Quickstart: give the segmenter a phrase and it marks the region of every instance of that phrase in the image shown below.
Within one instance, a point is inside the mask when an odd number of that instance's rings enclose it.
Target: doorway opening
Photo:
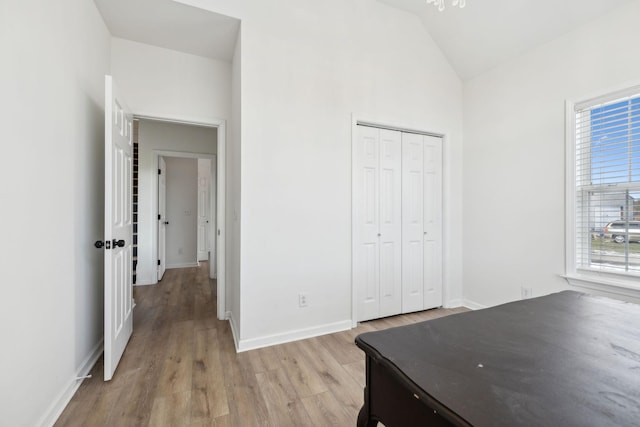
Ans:
[[[197,267],[200,261],[209,261],[209,278],[216,278],[216,247],[215,243],[216,225],[216,155],[185,152],[154,151],[158,156],[157,238],[158,264],[157,280],[161,281],[166,269]]]
[[[225,220],[224,210],[225,192],[225,122],[221,120],[214,120],[207,122],[180,120],[167,117],[157,117],[137,116],[140,160],[139,169],[139,224],[137,276],[138,285],[152,285],[157,283],[159,278],[158,271],[160,262],[164,263],[168,258],[160,253],[165,232],[175,225],[176,230],[180,220],[186,220],[194,223],[192,236],[186,241],[194,241],[200,233],[211,242],[210,277],[217,279],[217,317],[221,320],[226,320],[225,295],[225,244],[224,240]],[[195,225],[200,219],[198,207],[185,208],[179,213],[173,212],[170,217],[168,212],[161,212],[159,192],[161,188],[161,160],[170,162],[168,174],[171,175],[171,162],[175,161],[176,165],[187,162],[186,170],[190,169],[193,176],[192,199],[197,201],[198,197],[198,159],[209,163],[209,184],[206,196],[209,219],[202,218],[202,230],[197,230]],[[168,267],[177,267],[198,266],[198,261],[203,260],[202,253],[197,254],[198,247],[194,242],[193,247],[181,246],[191,265],[181,265],[179,260],[171,262]],[[184,171],[185,163],[179,167]],[[207,246],[206,251],[209,260],[209,251]]]

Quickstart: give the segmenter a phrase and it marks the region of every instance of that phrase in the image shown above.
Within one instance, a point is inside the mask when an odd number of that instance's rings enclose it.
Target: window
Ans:
[[[624,280],[638,280],[634,286],[640,286],[640,86],[632,89],[612,94],[572,105],[569,122],[568,157],[571,161],[568,185],[568,221],[569,248],[568,273],[609,275]]]

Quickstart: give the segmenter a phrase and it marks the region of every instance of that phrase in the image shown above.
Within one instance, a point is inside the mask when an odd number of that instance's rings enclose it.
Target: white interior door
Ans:
[[[111,76],[106,76],[105,81],[105,219],[104,284],[105,288],[104,311],[104,381],[111,380],[133,330],[132,261],[133,226],[132,215],[132,179],[133,163],[132,116],[112,80]]]
[[[169,223],[166,217],[166,179],[167,171],[165,157],[159,157],[158,168],[158,250],[157,273],[157,280],[160,281],[165,273],[166,267],[166,228],[169,224]]]
[[[379,238],[380,250],[380,317],[384,317],[399,314],[402,308],[402,272],[401,268],[402,258],[402,215],[401,172],[402,163],[401,152],[401,133],[397,131],[386,130],[380,129],[380,184],[379,188],[380,200],[379,210],[380,226]]]
[[[356,221],[354,227],[353,279],[357,294],[358,306],[357,313],[359,322],[379,317],[380,310],[379,259],[379,148],[379,130],[358,125],[359,134],[357,139],[355,173],[354,210]]]
[[[198,211],[197,224],[198,229],[197,234],[197,255],[198,261],[203,261],[208,259],[210,249],[209,234],[211,211],[210,195],[211,175],[211,161],[208,159],[198,159],[198,192],[197,207]]]
[[[357,319],[361,321],[400,313],[402,301],[401,296],[401,133],[363,126],[358,126],[357,146],[355,151],[354,234],[353,274],[357,295]]]
[[[403,235],[402,242],[402,312],[405,313],[422,310],[424,295],[424,277],[423,230],[424,226],[423,211],[424,189],[424,139],[423,135],[407,133],[402,133],[402,231]]]
[[[209,277],[213,279],[217,277],[218,241],[216,232],[218,225],[217,207],[218,209],[217,199],[218,195],[217,188],[218,179],[217,174],[217,159],[215,156],[214,159],[211,163],[211,181],[210,185],[211,189],[210,194],[211,200],[210,215],[214,217],[210,222],[209,233],[210,231],[209,238],[210,249],[211,255],[209,269]]]
[[[443,196],[442,181],[443,169],[442,138],[424,135],[424,142],[424,305],[424,309],[439,307],[443,305],[443,260],[442,256],[443,246],[443,220],[442,216],[443,206]]]

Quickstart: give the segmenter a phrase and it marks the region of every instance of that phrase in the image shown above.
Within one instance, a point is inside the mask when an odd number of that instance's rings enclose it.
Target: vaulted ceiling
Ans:
[[[624,4],[634,0],[571,0],[549,1],[521,0],[466,0],[466,6],[462,9],[451,6],[451,0],[445,0],[445,10],[441,12],[435,7],[424,0],[378,0],[381,2],[415,14],[420,17],[425,27],[459,75],[464,80],[474,77],[504,62],[540,45],[544,44]]]
[[[417,15],[463,81],[472,78],[524,52],[546,43],[626,3],[639,0],[567,0],[542,2],[533,0],[466,0],[466,6],[463,10],[452,6],[450,0],[446,0],[447,6],[443,12],[421,0],[377,0],[382,3]],[[231,61],[240,22],[236,19],[189,6],[172,0],[94,0],[113,36],[221,60]]]

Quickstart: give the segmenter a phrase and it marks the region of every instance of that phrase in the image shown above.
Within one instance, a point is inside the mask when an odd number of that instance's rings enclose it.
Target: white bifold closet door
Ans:
[[[354,152],[354,231],[353,275],[357,301],[357,320],[361,321],[442,306],[442,138],[358,125],[357,146]]]
[[[442,306],[442,300],[442,138],[420,134],[402,133],[402,303],[402,312],[406,313]]]
[[[354,243],[355,251],[353,259],[354,279],[358,297],[358,320],[362,321],[401,313],[402,300],[401,263],[402,250],[401,197],[401,132],[358,126],[359,135],[357,139],[355,173],[354,214],[357,222],[354,229]]]

